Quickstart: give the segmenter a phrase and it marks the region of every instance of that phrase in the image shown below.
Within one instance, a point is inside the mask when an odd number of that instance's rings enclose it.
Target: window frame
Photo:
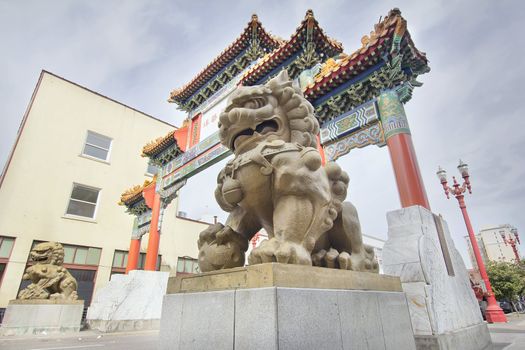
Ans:
[[[97,187],[81,184],[82,183],[73,182],[69,196],[67,202],[65,210],[63,217],[66,218],[95,222],[97,217],[100,200],[102,189]],[[72,200],[83,203],[91,204],[91,205],[95,204],[95,208],[93,213],[93,217],[90,217],[68,213],[68,209],[71,201]],[[77,199],[72,199],[72,195],[75,188],[75,186],[80,186],[88,189],[97,190],[97,201],[94,203],[81,200]]]
[[[83,145],[82,146],[80,156],[90,159],[98,161],[109,164],[110,162],[114,139],[108,136],[96,132],[91,130],[87,130]],[[94,144],[88,142],[89,133],[109,139],[110,142],[109,147],[107,150],[104,148]],[[94,147],[98,149],[107,151],[107,154],[106,159],[99,158],[85,153],[85,149],[86,145],[88,145]]]
[[[63,247],[65,252],[65,248],[73,248],[74,250],[73,258],[71,263],[63,261],[63,266],[67,268],[81,269],[90,270],[97,270],[100,264],[102,257],[103,249],[102,247],[82,245],[75,244],[71,244],[59,242]],[[88,263],[79,264],[74,262],[77,250],[78,248],[84,249],[88,249],[86,254],[90,254],[89,253],[89,249],[99,249],[100,253],[99,258],[97,264],[86,264]],[[30,254],[29,252],[26,262],[26,267],[35,264],[31,260]],[[38,244],[46,241],[37,240],[33,240],[30,251]],[[87,261],[87,255],[86,256]]]
[[[127,260],[129,257],[129,251],[125,250],[115,249],[113,255],[113,257],[111,269],[111,273],[124,273],[127,267]],[[138,261],[137,266],[137,270],[144,270],[144,266],[146,257],[146,252],[140,252]],[[116,253],[124,253],[121,260],[122,264],[125,260],[126,261],[125,265],[121,267],[112,265],[114,261]],[[158,254],[157,258],[157,262],[156,271],[160,271],[162,259],[162,255]]]
[[[148,176],[152,177],[158,174],[160,169],[156,166],[151,164],[148,162],[147,167],[145,173],[146,176]],[[149,172],[149,170],[150,166],[155,168],[157,170],[156,173],[153,173]]]
[[[0,235],[0,246],[1,246],[5,238],[13,241],[13,245],[12,245],[8,255],[6,256],[8,257],[0,257],[0,263],[5,263],[7,264],[13,251],[16,241],[16,237],[6,236]]]
[[[177,264],[175,269],[176,273],[176,275],[188,275],[197,273],[201,273],[198,265],[198,259],[190,257],[191,256],[178,256],[177,260]],[[197,269],[195,272],[192,268],[192,272],[188,272],[184,270],[186,270],[186,264],[187,262],[191,262],[193,268],[197,267]],[[178,271],[180,262],[183,262],[184,266],[183,271]]]

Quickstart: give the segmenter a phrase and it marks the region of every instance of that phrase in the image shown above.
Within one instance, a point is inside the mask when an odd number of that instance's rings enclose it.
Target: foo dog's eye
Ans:
[[[265,98],[254,98],[245,102],[243,106],[245,108],[252,109],[256,109],[260,108],[264,106],[266,102],[264,99]]]

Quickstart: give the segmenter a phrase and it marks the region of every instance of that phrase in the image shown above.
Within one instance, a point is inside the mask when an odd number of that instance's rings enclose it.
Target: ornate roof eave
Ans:
[[[174,147],[177,152],[183,153],[185,149],[188,129],[187,123],[186,121],[182,128],[172,130],[169,133],[150,142],[143,147],[141,156],[144,157],[154,158],[170,147]]]
[[[142,194],[144,189],[152,183],[156,181],[156,177],[154,177],[153,180],[145,180],[143,184],[134,186],[128,189],[124,192],[122,194],[118,205],[127,206],[128,210],[136,205],[141,201],[145,200],[144,199]]]
[[[314,105],[319,105],[319,100],[332,93],[343,85],[353,81],[357,83],[364,79],[363,75],[369,75],[376,71],[381,66],[386,65],[386,69],[390,69],[390,72],[382,74],[380,82],[375,82],[378,87],[392,87],[405,83],[415,86],[422,85],[414,79],[419,75],[429,71],[427,56],[416,48],[406,28],[406,22],[398,9],[392,9],[384,20],[379,22],[371,33],[370,37],[364,36],[362,40],[363,46],[350,55],[346,56],[336,64],[332,64],[328,67],[323,67],[320,72],[314,77],[314,81],[303,89],[306,98],[310,100]]]
[[[183,106],[187,100],[200,89],[206,85],[213,77],[223,69],[242,52],[246,50],[248,54],[258,54],[255,52],[251,53],[250,50],[265,49],[271,51],[283,44],[283,40],[269,34],[263,27],[261,23],[258,19],[257,15],[254,14],[246,27],[239,37],[223,51],[194,78],[187,84],[181,88],[173,90],[170,94],[169,102],[176,103],[180,105],[184,111],[188,108]]]
[[[315,18],[312,10],[308,10],[303,20],[289,40],[283,45],[264,57],[243,76],[240,83],[244,85],[253,85],[259,82],[274,70],[295,55],[298,55],[293,61],[302,69],[309,68],[322,60],[320,56],[332,57],[343,52],[343,47],[341,43],[328,37],[324,32]]]

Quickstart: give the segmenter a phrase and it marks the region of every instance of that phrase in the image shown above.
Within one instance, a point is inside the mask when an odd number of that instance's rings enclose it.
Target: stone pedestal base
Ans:
[[[168,291],[178,290],[175,294],[169,294],[164,297],[160,334],[160,349],[281,349],[391,349],[416,350],[405,294],[401,290],[399,280],[390,276],[294,265],[263,264],[250,267],[233,269],[170,280]],[[368,290],[367,285],[376,287],[378,291]],[[197,291],[204,289],[223,289],[204,292]],[[320,288],[311,288],[316,284]]]
[[[145,271],[135,270],[126,275],[114,275],[108,285],[97,291],[88,310],[86,321],[90,329],[96,329],[102,332],[109,332],[139,330],[158,329],[161,313],[162,299],[165,294],[169,276],[169,272]]]
[[[0,329],[0,335],[4,336],[13,335],[38,334],[57,334],[73,332],[78,332],[80,329],[84,304],[83,300],[72,301],[38,300],[11,300],[6,309],[2,325]]]

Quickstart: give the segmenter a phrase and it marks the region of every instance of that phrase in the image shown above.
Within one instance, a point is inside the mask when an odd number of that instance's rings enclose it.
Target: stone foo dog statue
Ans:
[[[36,264],[27,268],[23,276],[23,280],[30,280],[32,283],[18,294],[18,299],[33,299],[74,300],[78,300],[77,289],[77,280],[63,267],[64,251],[63,247],[60,243],[52,242],[44,242],[36,245],[30,253],[31,260]]]
[[[270,262],[310,265],[361,271],[378,272],[378,265],[374,257],[373,248],[363,244],[357,211],[351,203],[345,201],[349,177],[336,163],[332,162],[323,167],[320,154],[316,148],[316,136],[319,131],[319,124],[313,113],[313,107],[303,96],[301,91],[294,88],[285,70],[265,85],[238,88],[232,95],[228,105],[219,117],[220,139],[222,144],[232,150],[235,156],[218,175],[215,197],[222,209],[230,213],[225,225],[218,223],[201,232],[198,242],[199,252],[199,267],[202,272],[243,266],[245,253],[250,239],[263,227],[270,237],[253,250],[248,258],[249,265]]]

